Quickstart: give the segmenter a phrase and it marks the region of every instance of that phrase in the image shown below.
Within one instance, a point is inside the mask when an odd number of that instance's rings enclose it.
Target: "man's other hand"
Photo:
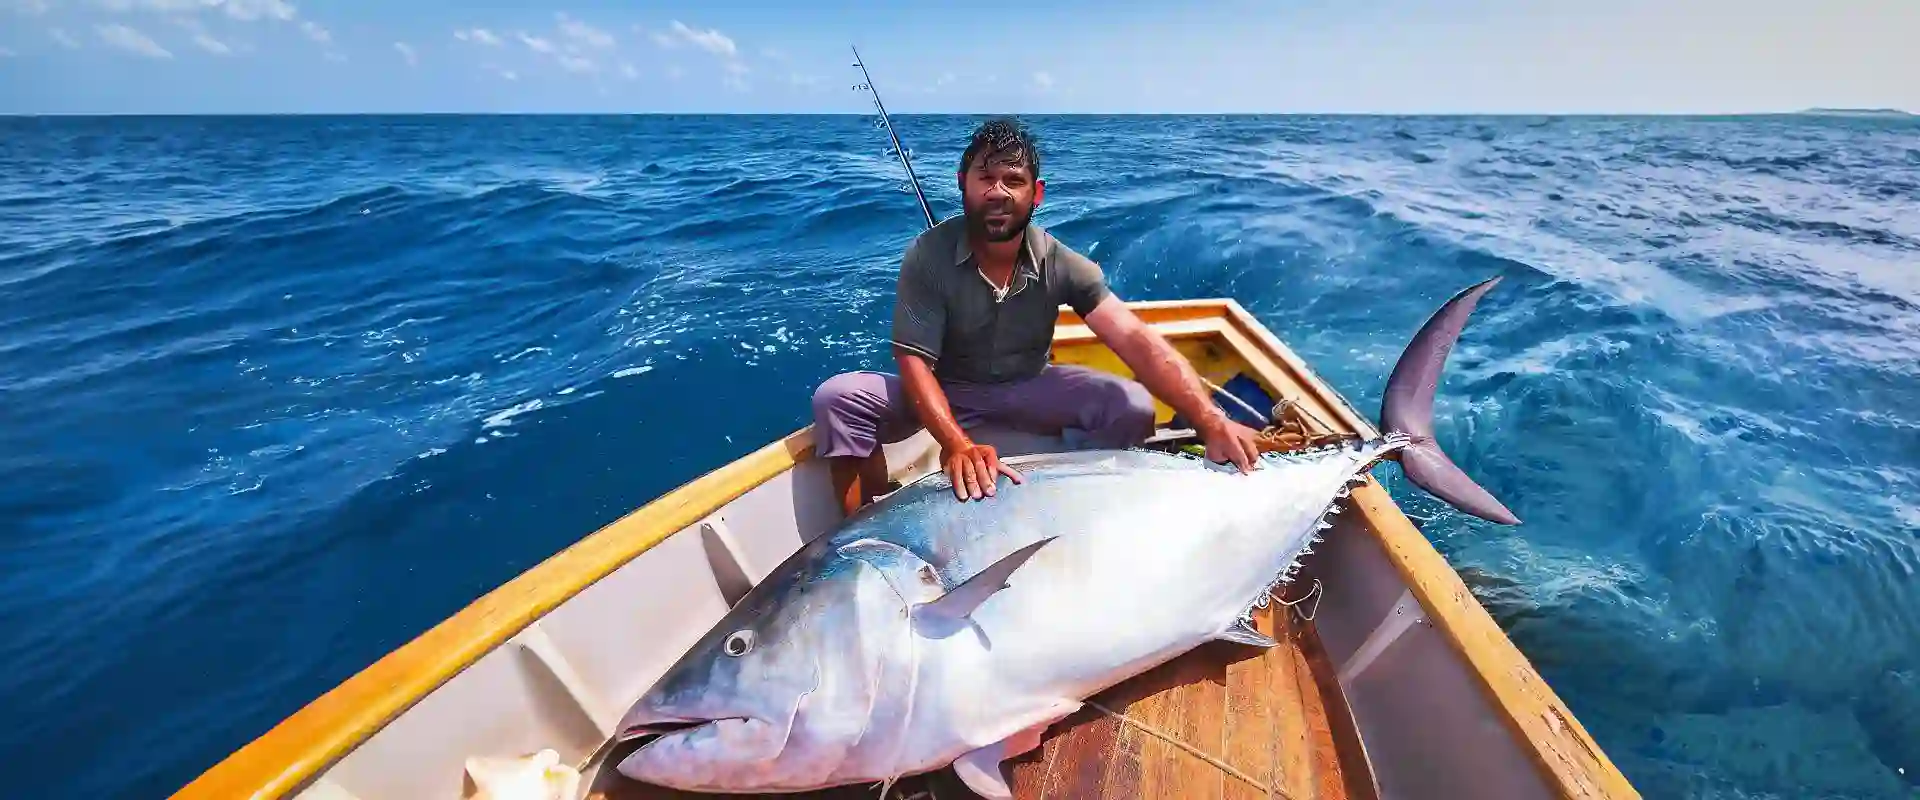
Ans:
[[[1198,428],[1206,447],[1206,458],[1216,463],[1232,463],[1243,473],[1250,472],[1258,457],[1257,437],[1258,432],[1248,426],[1234,421],[1220,413]]]
[[[996,449],[989,445],[968,442],[955,450],[943,452],[942,457],[946,473],[952,482],[956,498],[963,501],[994,497],[998,475],[1007,475],[1015,484],[1023,482],[1023,475],[1002,463],[998,458]]]

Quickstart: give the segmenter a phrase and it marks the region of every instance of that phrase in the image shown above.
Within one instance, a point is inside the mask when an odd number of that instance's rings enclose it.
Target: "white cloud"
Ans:
[[[61,28],[53,28],[49,30],[49,36],[62,46],[68,49],[78,49],[82,46],[80,42]]]
[[[243,42],[235,45],[213,36],[205,24],[195,17],[176,17],[171,22],[188,32],[193,43],[201,49],[215,55],[229,55],[252,52],[251,46]]]
[[[629,80],[636,80],[639,76],[639,72],[631,63],[621,62],[619,66],[620,75]]]
[[[783,51],[773,48],[764,48],[762,52],[763,57],[773,60],[784,62],[787,60],[787,56]]]
[[[667,71],[668,77],[673,80],[680,80],[684,75],[684,71],[679,65],[670,65]]]
[[[485,69],[508,81],[517,81],[520,77],[516,71],[502,68],[496,65],[488,64]]]
[[[45,0],[14,0],[11,4],[19,13],[26,15],[43,15],[50,10],[50,3]]]
[[[531,36],[523,31],[516,33],[517,38],[536,53],[549,54],[555,52],[555,47],[551,40]]]
[[[503,44],[502,40],[490,30],[483,28],[475,28],[466,30],[457,30],[453,33],[455,38],[462,41],[468,41],[484,45],[497,47]]]
[[[392,46],[405,59],[409,66],[413,66],[417,64],[417,53],[408,43],[395,41]]]
[[[653,37],[656,42],[669,48],[680,42],[688,43],[714,54],[731,58],[739,55],[735,42],[717,29],[701,30],[692,28],[677,20],[670,22],[670,34],[654,33]]]
[[[564,13],[557,13],[556,18],[561,32],[574,46],[573,50],[582,46],[594,49],[610,49],[614,47],[615,41],[611,33],[570,17]]]
[[[205,51],[217,55],[231,55],[233,51],[231,47],[225,43],[204,32],[195,32],[192,37],[195,44]]]
[[[1047,72],[1043,71],[1033,72],[1033,85],[1042,92],[1049,91],[1055,86],[1055,79]]]
[[[163,59],[173,59],[173,54],[136,29],[120,24],[96,26],[96,32],[101,39],[110,45],[144,57]]]
[[[296,10],[292,5],[284,0],[225,0],[219,4],[230,17],[241,20],[252,20],[270,17],[282,21],[290,21],[296,16]]]
[[[551,38],[530,34],[525,31],[514,31],[514,37],[536,54],[551,57],[561,70],[576,74],[598,74],[602,72],[602,64],[595,61],[596,53],[612,54],[617,48],[616,39],[612,33],[562,13],[556,13],[557,32]],[[492,44],[497,42],[490,32],[478,29],[455,32],[456,38]],[[632,69],[622,62],[622,74]],[[637,25],[634,30],[641,30]]]
[[[722,85],[737,91],[748,91],[748,85],[744,79],[750,69],[739,59],[740,51],[735,41],[717,29],[695,29],[678,20],[672,20],[667,31],[653,31],[648,34],[657,45],[669,49],[675,49],[684,44],[692,46],[724,59]],[[761,53],[772,60],[784,61],[786,57],[782,51],[767,48]],[[678,65],[669,68],[667,76],[677,81],[684,74]],[[642,30],[639,26],[635,26],[636,33]]]
[[[789,84],[796,87],[812,89],[818,89],[823,83],[823,79],[816,75],[812,75],[796,73],[789,73],[786,79]]]
[[[127,11],[138,10],[168,13],[191,13],[203,10],[220,10],[233,19],[245,21],[268,19],[291,22],[297,15],[296,7],[285,0],[94,0],[98,5],[113,11]]]
[[[326,44],[332,42],[330,33],[326,28],[310,20],[302,20],[301,29],[306,36],[317,43]]]

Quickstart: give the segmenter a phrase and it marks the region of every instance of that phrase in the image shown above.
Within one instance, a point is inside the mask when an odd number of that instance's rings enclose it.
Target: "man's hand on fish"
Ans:
[[[1007,466],[998,459],[996,449],[990,445],[966,442],[957,450],[943,451],[942,458],[946,473],[951,480],[956,498],[962,500],[975,500],[995,495],[998,475],[1006,475],[1015,483],[1021,483],[1024,477],[1017,471]]]
[[[1250,472],[1258,457],[1257,432],[1250,427],[1227,418],[1224,414],[1216,414],[1199,424],[1198,430],[1206,446],[1206,457],[1216,463],[1232,463],[1243,473]]]

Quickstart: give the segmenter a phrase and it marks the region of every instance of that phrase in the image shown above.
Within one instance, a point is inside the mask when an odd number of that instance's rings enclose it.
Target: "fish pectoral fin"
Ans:
[[[1007,581],[1011,574],[1030,559],[1037,551],[1058,537],[1048,537],[1020,549],[997,561],[935,600],[918,605],[914,611],[916,621],[938,623],[943,630],[955,629],[960,621],[965,620],[988,598],[997,592],[1008,587]]]
[[[1013,796],[1001,765],[1004,758],[1005,742],[997,742],[964,754],[954,761],[953,768],[956,774],[971,791],[988,800],[1010,800]]]
[[[1044,732],[1053,724],[1079,710],[1084,705],[1077,701],[1060,701],[1045,709],[1039,722],[1022,729],[1002,740],[964,754],[953,763],[954,772],[975,793],[990,800],[1009,800],[1013,796],[1005,776],[1002,762],[1039,748]]]
[[[910,550],[897,544],[871,538],[863,538],[840,546],[836,551],[842,556],[865,563],[879,575],[906,606],[912,606],[917,598],[924,597],[938,588],[938,582],[914,581],[915,574],[934,575],[931,566]]]
[[[1259,632],[1244,622],[1237,622],[1214,638],[1220,640],[1229,641],[1251,646],[1263,648],[1271,648],[1278,644],[1277,640]]]

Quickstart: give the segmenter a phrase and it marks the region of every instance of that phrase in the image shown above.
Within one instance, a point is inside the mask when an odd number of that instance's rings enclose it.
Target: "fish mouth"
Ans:
[[[745,716],[728,716],[707,718],[683,718],[679,717],[663,718],[642,723],[628,725],[620,730],[614,737],[616,742],[623,742],[635,739],[651,737],[655,738],[690,732],[703,727],[730,720],[746,722],[750,719]]]

